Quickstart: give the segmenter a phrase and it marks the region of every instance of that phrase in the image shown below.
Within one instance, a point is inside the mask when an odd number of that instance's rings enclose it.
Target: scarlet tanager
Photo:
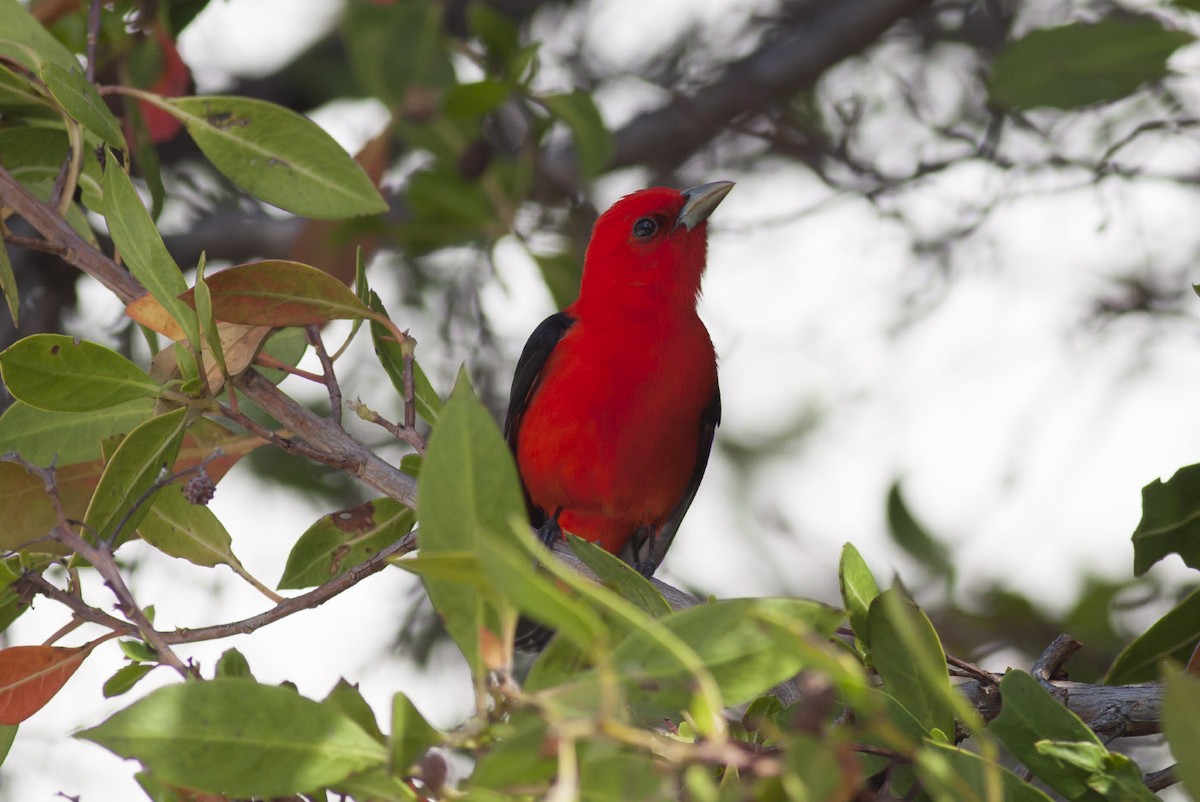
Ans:
[[[560,537],[563,529],[618,555],[649,577],[661,562],[703,478],[720,412],[716,359],[711,339],[696,310],[706,259],[706,220],[734,185],[720,180],[681,191],[662,187],[641,190],[621,199],[597,219],[585,257],[580,291],[576,302],[541,323],[527,341],[516,368],[504,429],[505,437],[516,458],[531,523],[548,546]],[[547,634],[524,624],[517,641],[521,648],[540,647]]]

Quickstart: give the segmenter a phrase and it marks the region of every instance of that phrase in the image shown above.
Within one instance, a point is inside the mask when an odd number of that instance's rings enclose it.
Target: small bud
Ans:
[[[403,333],[403,339],[399,342],[402,356],[407,357],[413,357],[415,354],[415,349],[417,345],[417,341],[407,330]]]
[[[349,403],[350,409],[361,419],[370,422],[374,421],[378,416],[375,412],[360,400],[356,400]]]
[[[205,471],[201,470],[198,474],[192,477],[184,486],[183,492],[186,499],[192,504],[204,506],[211,501],[215,493],[215,484]]]

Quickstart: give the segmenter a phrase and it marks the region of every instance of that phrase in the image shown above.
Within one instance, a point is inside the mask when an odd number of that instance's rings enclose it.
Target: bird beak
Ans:
[[[682,225],[690,231],[700,223],[706,220],[734,186],[734,182],[726,181],[716,181],[689,188],[681,193],[686,201],[678,216],[676,226]]]

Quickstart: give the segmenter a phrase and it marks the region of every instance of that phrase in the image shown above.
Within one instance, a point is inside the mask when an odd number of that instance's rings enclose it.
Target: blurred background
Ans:
[[[128,41],[124,71],[104,78],[172,93],[229,93],[264,98],[312,116],[381,181],[392,210],[381,218],[337,224],[304,221],[252,202],[210,170],[187,136],[145,120],[157,145],[134,154],[147,199],[162,203],[161,225],[178,263],[193,266],[204,250],[210,268],[264,257],[293,258],[348,277],[358,245],[370,256],[369,278],[394,319],[419,340],[418,359],[443,395],[462,363],[499,417],[522,343],[541,318],[572,301],[591,221],[619,196],[645,186],[738,182],[713,218],[701,313],[719,351],[724,414],[708,474],[659,578],[704,595],[799,595],[836,603],[839,549],[853,541],[884,584],[899,578],[928,610],[949,651],[995,670],[1027,665],[1062,630],[1086,644],[1070,665],[1073,680],[1095,681],[1121,647],[1195,584],[1176,557],[1134,579],[1130,537],[1140,518],[1140,487],[1200,459],[1196,388],[1200,366],[1200,301],[1195,295],[1200,169],[1200,51],[1189,43],[1200,26],[1194,3],[995,0],[655,0],[351,0],[193,0],[110,4],[106,13]],[[380,711],[399,688],[439,725],[452,725],[472,707],[467,674],[410,576],[388,570],[323,606],[246,637],[181,649],[208,669],[223,649],[238,646],[261,681],[290,680],[318,699],[343,675]],[[0,799],[25,802],[63,795],[91,802],[139,799],[133,771],[93,744],[62,739],[131,701],[96,699],[94,689],[121,664],[90,659],[67,689],[23,726],[0,774]],[[273,586],[291,545],[316,518],[371,497],[343,475],[262,449],[233,469],[212,502],[246,568]],[[161,626],[192,626],[242,618],[265,609],[264,599],[226,570],[207,571],[148,551],[132,554],[133,592],[155,602]],[[62,329],[138,353],[119,306],[106,292],[37,254],[11,249],[24,297],[38,299],[19,334]],[[396,420],[401,406],[361,336],[337,366],[344,393]],[[32,11],[68,42],[82,35],[78,2],[32,2]],[[63,622],[45,601],[9,629],[11,643],[40,643]],[[365,424],[353,431],[395,462],[406,452]],[[323,389],[290,379],[283,389],[317,408],[329,403]],[[1083,23],[1103,34],[1039,39],[1030,32]],[[337,347],[350,327],[330,326],[325,341]],[[139,695],[170,679],[161,671],[136,688]]]

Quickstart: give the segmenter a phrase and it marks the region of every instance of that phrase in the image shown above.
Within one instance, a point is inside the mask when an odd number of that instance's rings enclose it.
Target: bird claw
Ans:
[[[652,577],[657,568],[657,563],[652,556],[645,560],[634,562],[632,568],[648,580]]]
[[[563,539],[563,533],[558,521],[558,515],[556,514],[547,520],[537,531],[537,539],[552,552],[556,543]]]

